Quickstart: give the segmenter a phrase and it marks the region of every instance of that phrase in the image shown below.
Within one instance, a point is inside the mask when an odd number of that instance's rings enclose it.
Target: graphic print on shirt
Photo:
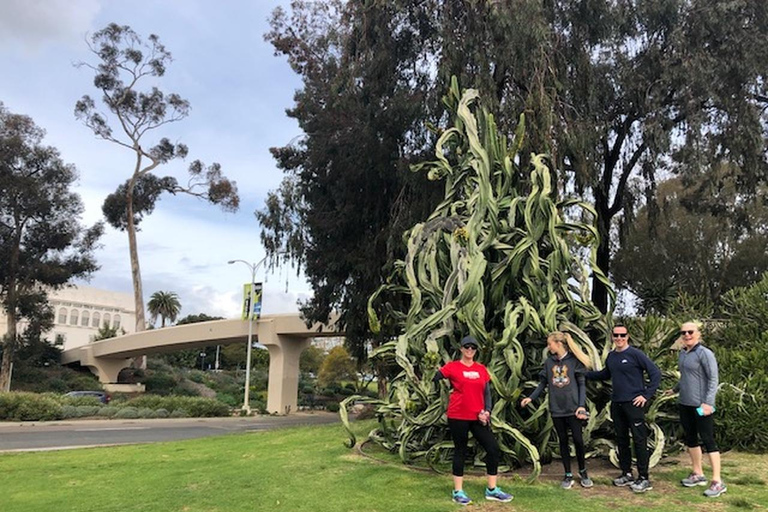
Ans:
[[[475,371],[463,371],[463,375],[465,379],[472,380],[476,380],[480,378],[480,376],[479,372]]]
[[[552,368],[553,377],[552,378],[552,385],[561,388],[566,386],[570,383],[570,379],[568,376],[568,367],[561,365],[557,365]]]

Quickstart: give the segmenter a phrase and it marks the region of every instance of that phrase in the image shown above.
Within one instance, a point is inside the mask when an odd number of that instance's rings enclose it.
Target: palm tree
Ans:
[[[147,305],[150,313],[150,321],[154,324],[159,315],[161,318],[161,327],[165,327],[166,319],[170,322],[175,321],[181,309],[180,301],[177,294],[173,292],[169,292],[157,291],[151,295],[150,299]]]

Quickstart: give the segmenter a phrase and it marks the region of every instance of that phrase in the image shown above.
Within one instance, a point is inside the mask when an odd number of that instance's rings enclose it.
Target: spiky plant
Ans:
[[[447,432],[445,416],[449,393],[448,385],[435,386],[431,380],[438,368],[454,358],[457,340],[470,333],[481,343],[478,360],[486,365],[491,375],[494,400],[491,422],[508,465],[516,465],[528,461],[534,465],[533,479],[539,474],[541,454],[557,448],[551,447],[552,425],[544,403],[532,414],[517,407],[523,390],[532,387],[547,355],[545,338],[550,331],[567,330],[590,358],[595,368],[601,368],[609,346],[605,341],[598,350],[587,333],[598,333],[601,340],[607,340],[607,319],[589,300],[589,278],[608,281],[595,262],[598,234],[592,223],[596,214],[590,205],[575,199],[559,197],[544,155],[532,155],[528,180],[518,163],[526,125],[522,115],[511,145],[498,133],[493,116],[480,106],[477,91],[470,89],[461,94],[455,78],[444,102],[454,117],[453,126],[442,133],[435,147],[436,160],[414,166],[413,170],[425,172],[430,180],[445,180],[445,197],[426,222],[415,225],[407,234],[407,256],[397,266],[391,283],[382,287],[369,300],[370,327],[376,332],[381,325],[377,311],[387,311],[382,320],[396,322],[402,335],[377,349],[372,356],[393,359],[402,371],[392,380],[387,401],[350,396],[342,405],[357,401],[373,403],[381,421],[369,437],[408,462],[423,456],[430,464],[445,459],[452,446]],[[599,412],[590,401],[591,416],[586,438],[607,419],[607,406]],[[393,294],[406,294],[408,311],[398,311],[385,299]],[[348,428],[346,407],[341,408],[342,421]],[[351,445],[357,441],[348,427]]]

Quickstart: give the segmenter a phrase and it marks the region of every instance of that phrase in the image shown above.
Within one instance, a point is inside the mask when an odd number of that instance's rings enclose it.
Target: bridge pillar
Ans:
[[[275,334],[272,340],[260,340],[268,349],[270,356],[267,408],[269,413],[286,414],[297,411],[298,388],[299,378],[299,362],[301,353],[311,344],[311,338],[281,335]]]
[[[130,367],[132,360],[129,358],[117,358],[95,357],[91,346],[87,345],[82,347],[81,346],[80,364],[89,368],[90,371],[98,377],[100,382],[104,384],[113,384],[118,382],[118,374],[122,369]]]

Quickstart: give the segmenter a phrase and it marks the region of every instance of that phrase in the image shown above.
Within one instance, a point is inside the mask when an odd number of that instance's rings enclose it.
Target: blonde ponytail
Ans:
[[[574,354],[575,357],[587,368],[592,368],[592,363],[590,359],[568,333],[556,331],[549,334],[547,338],[566,345],[567,349]]]

